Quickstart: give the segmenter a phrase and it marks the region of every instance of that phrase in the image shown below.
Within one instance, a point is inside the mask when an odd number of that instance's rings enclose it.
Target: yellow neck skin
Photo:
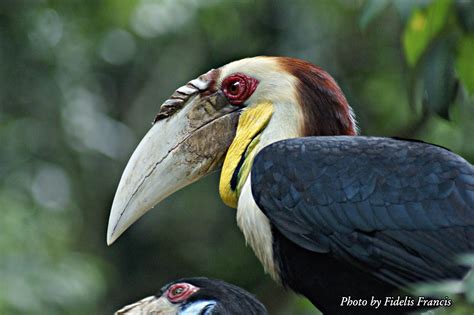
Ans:
[[[223,166],[220,179],[219,188],[220,196],[224,203],[230,207],[236,208],[240,191],[250,171],[253,159],[257,151],[256,148],[260,138],[260,133],[264,130],[273,114],[273,108],[272,103],[267,101],[260,103],[245,110],[240,116],[235,137],[227,153]],[[242,163],[238,174],[237,183],[236,187],[233,188],[231,183],[236,169],[240,163]],[[240,161],[243,157],[243,162]]]

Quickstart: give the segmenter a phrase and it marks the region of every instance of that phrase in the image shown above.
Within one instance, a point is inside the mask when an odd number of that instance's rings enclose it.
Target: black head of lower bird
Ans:
[[[415,283],[461,278],[469,271],[455,261],[458,255],[474,251],[474,167],[455,153],[426,143],[390,138],[358,136],[353,112],[337,83],[326,71],[305,61],[281,57],[256,57],[236,61],[210,71],[177,90],[162,106],[153,126],[135,150],[123,174],[114,199],[109,221],[107,241],[110,245],[135,221],[164,198],[215,170],[222,167],[219,189],[223,202],[236,209],[237,224],[267,272],[277,281],[310,299],[324,313],[346,313],[349,309],[340,307],[344,297],[370,300],[372,296],[384,299]]]
[[[267,315],[266,307],[248,292],[234,285],[218,280],[201,277],[194,278],[180,279],[167,284],[155,295],[143,299],[137,302],[124,307],[115,313],[117,315],[146,315],[150,314],[159,315],[239,315],[243,314],[250,315]]]

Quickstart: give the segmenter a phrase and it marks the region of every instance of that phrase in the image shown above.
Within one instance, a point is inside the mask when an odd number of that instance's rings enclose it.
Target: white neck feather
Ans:
[[[256,204],[251,191],[251,174],[249,174],[243,187],[238,200],[237,215],[237,224],[244,234],[247,244],[250,244],[256,255],[264,267],[265,272],[270,274],[273,279],[279,282],[279,271],[273,255],[273,243],[271,227],[268,219]],[[290,138],[298,137],[299,124],[301,115],[299,111],[299,106],[292,104],[274,104],[274,113],[268,125],[262,133],[258,147],[258,151],[270,144],[277,141]]]
[[[255,254],[262,264],[266,273],[268,273],[275,281],[279,281],[279,276],[278,267],[273,257],[273,242],[271,228],[269,220],[257,206],[252,195],[251,188],[251,181],[249,176],[244,185],[238,201],[237,216],[237,223],[245,237],[246,243],[251,246]]]

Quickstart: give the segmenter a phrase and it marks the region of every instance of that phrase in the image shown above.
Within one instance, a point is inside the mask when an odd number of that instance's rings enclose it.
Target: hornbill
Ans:
[[[151,314],[174,315],[238,315],[242,314],[253,315],[267,315],[267,311],[264,305],[248,292],[239,287],[220,280],[211,279],[203,277],[188,278],[176,280],[162,287],[156,295],[147,297],[135,303],[126,306],[116,312],[115,315],[142,315]]]
[[[458,255],[472,251],[474,246],[474,167],[464,159],[444,148],[419,141],[390,138],[357,136],[357,128],[353,112],[337,83],[326,71],[305,61],[283,57],[256,57],[236,61],[210,71],[180,88],[162,105],[153,125],[135,150],[123,173],[113,203],[108,226],[107,243],[111,244],[137,219],[167,196],[222,166],[219,188],[222,201],[236,210],[237,224],[267,272],[277,281],[305,296],[322,312],[336,314],[362,311],[362,308],[341,308],[342,297],[369,299],[373,296],[383,299],[415,283],[462,278],[469,271],[455,261]],[[404,312],[408,309],[392,307],[383,310],[383,314]],[[369,308],[365,314],[376,310]]]

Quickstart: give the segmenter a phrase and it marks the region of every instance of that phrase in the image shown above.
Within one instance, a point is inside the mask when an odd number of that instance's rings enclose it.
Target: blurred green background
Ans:
[[[175,278],[200,275],[220,278],[243,287],[257,295],[273,314],[315,314],[309,302],[279,287],[267,276],[236,226],[234,210],[225,207],[218,197],[218,178],[215,174],[173,195],[137,223],[111,247],[106,246],[105,239],[109,208],[122,171],[133,149],[148,129],[160,105],[176,88],[210,69],[243,57],[259,55],[283,55],[306,59],[327,69],[340,84],[357,115],[362,134],[411,137],[446,146],[470,161],[474,161],[474,1],[451,0],[419,1],[410,0],[262,1],[177,0],[29,1],[1,0],[0,5],[0,314],[108,314],[125,304],[155,292],[164,284]]]

